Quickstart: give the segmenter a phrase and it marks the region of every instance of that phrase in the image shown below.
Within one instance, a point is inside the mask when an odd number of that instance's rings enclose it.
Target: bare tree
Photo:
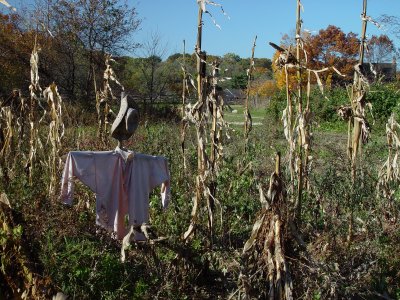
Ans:
[[[378,20],[378,22],[382,25],[387,28],[389,33],[394,35],[397,39],[400,39],[400,17],[396,16],[393,16],[384,14],[385,15],[380,16]]]
[[[74,72],[77,64],[76,60],[78,52],[83,49],[88,61],[86,68],[86,96],[90,97],[92,88],[93,77],[98,65],[102,65],[104,61],[104,54],[107,53],[117,55],[124,51],[132,52],[140,45],[132,40],[132,36],[139,28],[141,21],[138,16],[135,8],[129,6],[126,0],[124,2],[88,0],[74,0],[70,1],[62,0],[54,0],[53,4],[54,18],[54,30],[64,51],[66,51],[68,58],[73,65],[71,72]],[[70,80],[75,81],[74,74]]]
[[[391,62],[395,53],[395,49],[393,41],[386,35],[382,35],[378,36],[373,35],[370,39],[368,43],[368,47],[367,56],[368,60],[372,63],[380,63]]]
[[[148,100],[151,109],[153,107],[155,100],[159,98],[165,90],[168,80],[167,70],[162,62],[162,60],[166,53],[167,45],[163,42],[161,37],[158,32],[151,32],[148,39],[143,43],[142,50],[142,57],[140,67],[141,73],[143,77],[144,83],[146,87],[146,98],[144,101],[144,110],[147,111],[147,102]]]

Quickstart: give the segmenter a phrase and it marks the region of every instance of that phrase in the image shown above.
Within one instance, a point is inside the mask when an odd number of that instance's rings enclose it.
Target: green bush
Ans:
[[[342,105],[349,105],[349,99],[348,94],[346,88],[342,87],[336,87],[327,91],[325,96],[321,94],[320,90],[313,89],[311,98],[311,102],[312,110],[315,114],[316,120],[319,122],[336,122],[341,121],[338,116],[337,111],[338,107]]]
[[[395,83],[381,84],[383,83],[377,83],[372,85],[370,90],[367,95],[367,100],[372,104],[374,116],[375,116],[376,120],[385,123],[390,116],[392,112],[397,112],[398,115],[400,111],[400,107],[398,103],[400,98],[399,90]]]
[[[320,91],[317,87],[314,87],[311,92],[310,99],[310,103],[311,111],[313,112],[314,118],[317,122],[335,122],[339,120],[336,112],[337,108],[341,105],[347,105],[349,102],[349,100],[346,89],[342,87],[337,87],[327,91],[325,95],[322,95]],[[287,100],[286,95],[286,91],[283,89],[276,93],[271,97],[270,102],[267,109],[267,114],[273,117],[276,121],[281,119],[282,112],[286,107]],[[305,100],[303,100],[303,105],[305,105]]]
[[[325,91],[325,95],[322,95],[319,89],[316,86],[312,88],[310,100],[311,111],[313,112],[314,121],[321,124],[326,123],[333,123],[342,122],[338,116],[337,110],[341,105],[350,106],[349,94],[346,87],[335,87]],[[367,101],[372,104],[372,111],[376,121],[381,124],[386,122],[391,113],[394,112],[400,117],[400,102],[399,104],[400,94],[399,89],[396,83],[376,83],[371,85],[370,89],[367,94]],[[279,121],[286,106],[286,91],[283,89],[274,94],[271,98],[267,110],[267,114],[272,117],[275,121]],[[371,116],[367,110],[367,118],[372,121]],[[327,127],[332,127],[331,125]]]
[[[267,116],[270,116],[274,121],[278,121],[280,120],[282,115],[282,111],[285,109],[287,101],[286,95],[286,91],[283,89],[275,93],[271,98],[267,107]]]

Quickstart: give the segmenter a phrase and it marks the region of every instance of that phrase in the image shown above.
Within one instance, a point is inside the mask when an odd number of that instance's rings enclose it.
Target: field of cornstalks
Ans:
[[[298,0],[295,49],[285,49],[271,43],[281,54],[275,64],[287,75],[286,89],[276,93],[267,104],[253,108],[249,91],[244,103],[227,107],[219,93],[219,62],[207,62],[206,53],[201,47],[201,30],[207,1],[198,1],[197,78],[191,78],[182,65],[183,83],[181,105],[169,108],[164,118],[141,114],[138,130],[123,146],[136,152],[167,157],[171,179],[171,202],[166,210],[162,209],[158,187],[150,195],[150,222],[143,230],[147,241],[118,240],[96,224],[96,195],[80,182],[76,182],[74,206],[67,206],[60,201],[61,174],[69,151],[101,151],[114,149],[118,142],[109,136],[114,113],[119,109],[119,91],[125,90],[111,66],[112,58],[107,54],[102,86],[95,88],[96,99],[91,108],[76,102],[64,102],[55,83],[43,88],[40,81],[38,44],[33,46],[30,61],[31,77],[28,95],[15,89],[7,99],[1,99],[0,122],[0,299],[400,299],[400,169],[398,162],[400,131],[398,108],[383,115],[372,114],[374,94],[397,96],[400,84],[370,84],[362,72],[364,44],[360,47],[360,59],[354,68],[354,81],[346,88],[325,88],[319,77],[328,70],[342,76],[333,65],[321,70],[309,70],[301,37],[301,4]],[[251,86],[255,39],[248,74],[248,92]],[[361,38],[365,39],[367,18],[363,18]],[[289,72],[295,73],[296,83],[289,86]],[[196,101],[189,101],[188,89],[196,93]],[[362,14],[366,17],[366,0]]]

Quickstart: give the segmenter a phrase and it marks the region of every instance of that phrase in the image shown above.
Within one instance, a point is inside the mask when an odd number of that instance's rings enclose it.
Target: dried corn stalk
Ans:
[[[24,141],[23,136],[24,138],[25,133],[26,113],[27,108],[26,105],[26,99],[22,95],[21,91],[18,89],[14,89],[10,95],[0,104],[1,107],[10,107],[13,115],[13,127],[18,134],[17,143],[16,149],[21,149],[22,142]],[[17,157],[18,153],[14,156]]]
[[[192,217],[189,227],[183,236],[184,241],[192,235],[198,220],[198,211],[203,195],[206,191],[205,187],[206,177],[209,164],[208,156],[205,150],[205,140],[207,136],[205,135],[206,120],[205,116],[207,115],[206,108],[206,54],[201,50],[202,34],[202,23],[203,12],[206,10],[204,1],[198,1],[199,8],[198,13],[198,25],[197,42],[195,50],[197,57],[197,70],[198,74],[197,79],[197,85],[198,99],[194,106],[188,105],[188,113],[186,116],[186,120],[194,123],[196,129],[197,143],[198,174],[196,177],[196,194],[193,200],[194,202],[191,215]]]
[[[105,62],[106,68],[103,75],[103,87],[101,91],[97,91],[95,78],[94,78],[96,93],[96,108],[98,116],[98,135],[102,141],[105,141],[105,137],[109,131],[109,115],[113,113],[110,107],[110,102],[117,98],[113,95],[112,89],[110,83],[113,82],[121,87],[122,91],[124,91],[124,87],[122,85],[118,80],[114,71],[112,68],[110,63],[114,61],[108,53],[105,57]]]
[[[285,49],[273,43],[270,43],[280,54],[276,62],[277,66],[284,69],[286,80],[286,90],[287,102],[286,107],[283,113],[282,119],[284,127],[284,133],[289,145],[289,164],[291,179],[290,191],[295,203],[295,218],[298,224],[301,220],[302,195],[304,184],[304,177],[308,172],[308,167],[311,135],[310,130],[311,114],[309,104],[307,104],[306,110],[303,109],[303,87],[302,72],[306,70],[307,56],[301,36],[301,26],[302,22],[300,14],[302,5],[300,0],[297,0],[296,42],[296,56],[291,53],[291,48]],[[297,92],[291,91],[289,84],[289,68],[295,68],[297,72]],[[304,53],[305,61],[303,64],[302,53]]]
[[[367,107],[371,109],[371,104],[366,102],[366,95],[369,85],[363,70],[364,52],[366,44],[366,32],[368,19],[366,18],[367,4],[367,0],[363,0],[362,24],[361,43],[359,53],[359,63],[354,66],[354,79],[350,94],[350,101],[352,112],[348,122],[348,155],[351,161],[351,175],[353,186],[355,183],[357,166],[361,158],[361,146],[368,142],[369,136],[371,130],[366,118],[366,109]],[[348,240],[349,244],[351,242],[353,233],[353,219],[354,207],[352,206],[349,217]]]
[[[366,44],[366,32],[368,19],[366,14],[367,8],[367,0],[363,0],[362,25],[361,41],[359,53],[359,63],[354,66],[354,79],[350,95],[350,99],[352,111],[352,118],[349,119],[348,146],[348,155],[351,160],[352,176],[353,183],[355,181],[357,164],[357,160],[361,153],[361,145],[367,143],[370,133],[370,127],[366,119],[366,107],[371,108],[371,104],[366,102],[366,94],[369,87],[369,83],[364,74],[363,66],[364,56],[364,52]]]
[[[29,87],[30,93],[29,123],[30,125],[30,149],[28,157],[25,168],[27,169],[29,176],[29,183],[32,184],[32,177],[37,151],[42,145],[39,134],[37,111],[42,91],[42,90],[39,84],[39,57],[38,52],[41,50],[37,47],[36,40],[31,56],[30,60],[31,72],[31,83]]]
[[[254,55],[256,44],[257,36],[256,36],[253,43],[251,59],[250,60],[250,66],[248,70],[247,71],[247,90],[246,97],[244,114],[245,116],[244,128],[245,136],[245,151],[247,151],[249,134],[252,128],[252,120],[251,115],[249,109],[249,104],[250,92],[251,88],[252,74],[255,68],[254,65]]]
[[[269,189],[267,195],[268,205],[264,205],[258,219],[254,224],[250,239],[245,243],[242,255],[243,266],[239,279],[240,293],[239,298],[251,299],[251,295],[256,291],[260,298],[269,299],[293,299],[292,291],[293,287],[288,264],[285,257],[285,241],[283,234],[287,225],[285,221],[282,217],[286,214],[286,195],[280,171],[280,154],[278,153],[276,157],[276,163],[275,170],[271,175]],[[252,290],[257,287],[257,291]]]
[[[199,218],[199,211],[205,201],[208,214],[208,225],[211,244],[213,235],[214,211],[215,204],[219,204],[216,198],[216,175],[219,169],[218,165],[223,152],[222,139],[222,130],[227,124],[223,118],[223,107],[224,103],[222,98],[217,92],[217,86],[219,74],[219,62],[215,61],[211,64],[212,72],[211,76],[206,76],[206,53],[201,50],[202,32],[202,19],[206,3],[211,4],[207,1],[197,1],[199,6],[198,15],[198,27],[197,42],[195,52],[197,56],[197,70],[198,74],[197,81],[197,101],[194,105],[188,104],[185,109],[186,113],[184,121],[195,125],[197,141],[198,174],[196,177],[196,194],[193,198],[192,218],[189,227],[183,235],[183,239],[186,240],[193,234],[195,228],[198,224]],[[208,155],[206,149],[210,143],[210,150]]]
[[[302,199],[303,191],[305,187],[309,189],[309,178],[312,160],[311,149],[312,134],[311,130],[312,118],[312,114],[310,104],[311,82],[311,75],[315,76],[317,83],[322,95],[324,96],[324,88],[319,73],[331,71],[343,76],[334,66],[326,67],[320,70],[313,70],[307,67],[307,53],[304,46],[304,42],[301,36],[301,27],[302,21],[300,13],[302,8],[301,0],[297,0],[296,44],[296,55],[292,54],[291,47],[285,49],[273,43],[268,43],[279,52],[279,56],[275,62],[278,67],[284,70],[286,79],[286,91],[287,103],[282,115],[285,137],[288,143],[288,156],[291,181],[290,191],[295,206],[294,210],[296,223],[299,225],[301,221]],[[297,91],[292,91],[289,84],[289,69],[295,69],[297,73]],[[303,72],[307,72],[307,82],[306,105],[304,108],[303,101],[304,96],[303,89],[305,83],[303,77]]]
[[[13,149],[13,139],[14,133],[13,120],[14,118],[12,112],[11,107],[2,107],[0,111],[0,164],[3,177],[7,182],[9,179],[9,166],[10,160],[14,157],[15,149]]]
[[[47,164],[49,171],[50,178],[49,189],[49,195],[53,195],[55,191],[55,188],[58,182],[58,170],[61,161],[60,156],[61,144],[61,140],[64,135],[64,126],[62,118],[62,101],[61,97],[58,92],[57,86],[53,82],[43,93],[44,97],[47,101],[49,109],[48,113],[50,117],[49,130],[47,142],[51,141],[50,142],[51,146],[50,155],[48,155],[48,160]]]
[[[383,210],[386,215],[391,212],[397,214],[395,207],[394,209],[395,195],[396,191],[400,182],[400,167],[398,161],[399,157],[400,143],[400,125],[395,119],[393,113],[386,124],[386,131],[388,150],[388,157],[387,159],[381,168],[378,175],[377,193],[377,197],[382,196],[389,201],[385,204]]]
[[[351,161],[352,173],[352,179],[354,183],[356,173],[357,163],[357,159],[361,157],[361,148],[362,144],[366,144],[368,142],[371,130],[369,123],[366,117],[366,109],[372,109],[372,105],[366,102],[366,95],[368,86],[360,79],[357,72],[355,72],[355,76],[354,83],[351,89],[351,114],[345,113],[346,118],[349,114],[351,116],[348,120],[349,124],[348,139],[348,155]],[[342,111],[347,108],[341,108]]]
[[[218,91],[219,73],[219,61],[214,61],[211,65],[212,69],[212,73],[208,80],[210,83],[211,90],[207,97],[208,107],[211,107],[210,112],[212,121],[211,130],[210,128],[211,146],[210,159],[212,166],[212,173],[215,174],[219,171],[219,162],[223,155],[223,151],[222,138],[224,129],[228,128],[228,123],[224,119],[224,102],[223,98]]]
[[[20,89],[16,91],[12,91],[14,92],[16,97],[15,100],[17,103],[16,108],[15,106],[16,111],[15,116],[16,114],[16,123],[14,128],[16,128],[18,132],[17,145],[17,149],[21,149],[23,141],[25,141],[25,137],[26,133],[25,129],[26,123],[26,115],[27,111],[26,98],[22,97]],[[17,159],[18,155],[17,156],[16,154],[15,159]]]
[[[215,2],[210,0],[196,0],[199,6],[202,11],[202,13],[204,13],[208,14],[211,18],[212,21],[217,28],[221,29],[221,26],[218,24],[217,23],[212,14],[207,10],[206,6],[209,5],[213,6],[220,7],[222,12],[225,16],[227,16],[221,4]],[[229,19],[229,16],[228,17]]]
[[[23,149],[23,142],[25,141],[26,111],[27,110],[26,103],[26,99],[21,95],[21,91],[15,88],[10,95],[1,103],[0,116],[0,168],[1,166],[3,176],[7,181],[14,172],[14,168],[18,162],[23,161],[25,156],[21,149]]]
[[[186,53],[185,40],[183,40],[183,62],[181,67],[182,69],[182,73],[183,77],[182,82],[182,112],[181,119],[182,117],[181,124],[181,146],[183,162],[184,169],[186,170],[187,166],[186,164],[185,147],[186,130],[187,126],[187,122],[184,121],[185,116],[186,96],[186,92],[188,88],[187,81],[186,60]]]
[[[185,39],[183,42],[183,62],[181,66],[183,78],[182,83],[182,109],[181,132],[181,146],[183,161],[184,169],[187,168],[185,152],[185,146],[186,132],[188,128],[189,123],[186,117],[190,112],[190,108],[187,107],[187,95],[190,95],[190,91],[189,87],[192,86],[196,91],[196,86],[192,76],[187,70],[186,65],[186,58]]]
[[[296,161],[297,171],[297,194],[295,208],[295,219],[298,225],[301,221],[302,200],[304,176],[304,172],[303,168],[305,163],[303,158],[306,157],[305,150],[306,152],[305,146],[308,146],[305,144],[306,138],[305,134],[306,132],[306,127],[309,127],[307,121],[309,120],[304,116],[303,105],[302,72],[301,67],[297,67],[297,88],[298,106],[297,110],[298,120],[297,135],[298,133],[298,143],[299,147],[297,153]],[[301,15],[301,10],[302,6],[300,0],[297,0],[297,11],[296,34],[296,59],[299,66],[302,66],[301,51],[302,49],[305,54],[304,46],[301,39],[301,26],[302,22]]]

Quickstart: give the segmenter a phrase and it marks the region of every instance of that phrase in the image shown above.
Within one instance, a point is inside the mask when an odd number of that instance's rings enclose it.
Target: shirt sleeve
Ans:
[[[162,205],[164,209],[168,206],[170,199],[170,175],[168,167],[168,163],[167,158],[160,156],[154,158],[150,173],[150,184],[151,190],[157,186],[161,185],[161,195]]]
[[[61,183],[61,200],[66,204],[71,205],[73,201],[74,185],[74,179],[77,178],[94,192],[96,192],[95,167],[94,154],[89,151],[73,151],[68,154],[64,168]]]

